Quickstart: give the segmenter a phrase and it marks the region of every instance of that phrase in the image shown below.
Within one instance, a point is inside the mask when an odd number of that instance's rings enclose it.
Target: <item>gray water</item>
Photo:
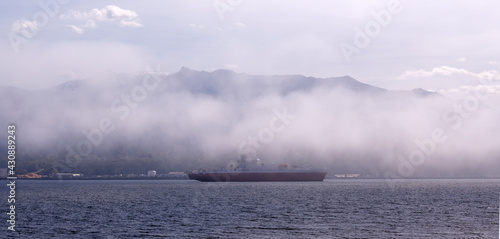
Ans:
[[[383,180],[326,180],[322,182],[205,183],[194,181],[148,180],[86,181],[17,181],[16,198],[17,232],[6,234],[23,238],[245,238],[498,238],[500,180],[463,179],[459,180],[404,180],[392,187]],[[7,212],[5,185],[2,189],[2,202]],[[4,223],[4,233],[8,223]]]

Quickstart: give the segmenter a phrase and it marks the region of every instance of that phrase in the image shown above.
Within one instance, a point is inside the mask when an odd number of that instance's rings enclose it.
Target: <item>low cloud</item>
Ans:
[[[235,73],[227,70],[217,70],[213,72],[195,71],[184,68],[177,72],[144,81],[142,75],[119,74],[112,77],[115,82],[108,85],[95,85],[88,81],[71,81],[49,90],[27,95],[22,94],[15,96],[26,101],[16,107],[6,104],[0,107],[5,112],[10,112],[8,121],[16,122],[23,130],[23,148],[32,151],[51,149],[63,159],[67,154],[66,145],[84,153],[80,143],[89,140],[88,132],[94,132],[90,139],[98,138],[96,132],[104,118],[110,120],[115,131],[101,134],[102,143],[92,146],[88,159],[147,153],[165,162],[171,170],[186,170],[201,167],[219,167],[239,157],[240,145],[257,152],[256,156],[268,163],[286,162],[327,167],[330,172],[367,174],[381,176],[387,169],[397,173],[400,157],[407,158],[438,129],[446,136],[447,142],[435,143],[435,148],[415,170],[415,176],[440,175],[450,169],[450,175],[496,175],[499,151],[497,145],[499,130],[490,126],[499,120],[499,113],[462,99],[455,100],[419,91],[387,91],[360,83],[349,77],[321,79],[301,76],[256,76]],[[272,121],[279,115],[294,115],[281,122]],[[75,78],[76,74],[67,71],[68,77]],[[476,165],[470,172],[468,164]]]

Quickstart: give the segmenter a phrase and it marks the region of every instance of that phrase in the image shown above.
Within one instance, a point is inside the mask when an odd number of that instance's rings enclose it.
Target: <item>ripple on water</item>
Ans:
[[[19,187],[16,204],[18,219],[18,238],[162,238],[166,237],[179,238],[327,238],[337,237],[358,238],[468,238],[472,237],[495,238],[498,234],[498,208],[500,180],[409,180],[398,183],[392,188],[383,180],[328,180],[321,182],[214,183],[204,183],[192,181],[131,181],[18,181]]]

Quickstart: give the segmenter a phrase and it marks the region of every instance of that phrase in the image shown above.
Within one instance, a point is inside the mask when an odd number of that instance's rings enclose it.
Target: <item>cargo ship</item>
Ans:
[[[239,161],[231,164],[230,163],[228,168],[212,169],[211,170],[207,169],[196,170],[188,173],[189,179],[205,182],[252,182],[275,181],[323,181],[327,173],[326,171],[316,170],[285,164],[266,166],[258,159],[247,162],[244,158]]]

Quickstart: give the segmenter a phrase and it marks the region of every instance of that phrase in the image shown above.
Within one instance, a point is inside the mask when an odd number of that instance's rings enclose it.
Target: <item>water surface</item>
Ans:
[[[206,183],[184,180],[175,181],[169,180],[107,180],[97,181],[85,180],[47,181],[17,181],[17,236],[24,238],[173,238],[498,238],[500,179],[484,180],[475,179],[447,180],[405,180],[392,187],[383,180],[326,180],[322,182],[256,182]]]

